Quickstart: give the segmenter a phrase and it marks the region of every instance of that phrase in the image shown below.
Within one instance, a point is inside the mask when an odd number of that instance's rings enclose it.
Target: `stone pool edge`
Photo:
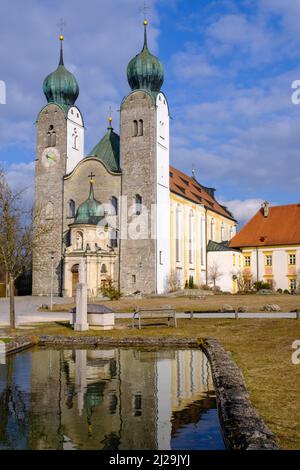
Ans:
[[[222,346],[218,341],[212,338],[202,339],[199,345],[208,357],[211,366],[220,420],[224,439],[226,447],[230,450],[279,450],[274,434],[273,434],[259,415],[249,398],[249,393],[244,381],[243,375],[241,371],[233,360],[230,354]]]
[[[249,394],[241,371],[233,360],[231,356],[218,341],[212,338],[203,339],[167,337],[156,338],[134,337],[126,337],[121,339],[106,337],[80,336],[76,337],[54,336],[41,335],[39,336],[21,336],[6,345],[6,355],[18,352],[36,345],[49,346],[85,346],[98,347],[107,346],[111,347],[132,346],[174,347],[178,346],[193,347],[200,347],[207,356],[211,366],[213,380],[216,394],[218,410],[225,444],[227,449],[232,450],[278,450],[274,435],[266,425],[249,399]]]

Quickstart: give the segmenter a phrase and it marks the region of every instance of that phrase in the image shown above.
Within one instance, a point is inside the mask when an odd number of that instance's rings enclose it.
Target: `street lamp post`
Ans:
[[[50,253],[51,255],[51,283],[50,300],[50,309],[52,312],[53,306],[53,290],[54,272],[54,256],[55,252],[51,251]]]

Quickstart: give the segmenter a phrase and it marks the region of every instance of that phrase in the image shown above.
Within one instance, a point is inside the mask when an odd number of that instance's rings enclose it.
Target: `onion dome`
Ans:
[[[144,89],[153,92],[159,92],[164,81],[164,69],[163,65],[158,58],[151,54],[148,49],[147,40],[147,29],[148,21],[144,20],[144,45],[142,51],[129,62],[127,69],[127,76],[129,84],[132,90]]]
[[[108,117],[109,125],[107,129],[107,132],[104,136],[99,142],[91,151],[87,156],[92,156],[97,158],[103,162],[107,168],[113,172],[120,172],[120,136],[113,131],[112,122],[112,117]]]
[[[97,225],[100,220],[104,218],[105,214],[104,212],[104,208],[101,202],[97,201],[94,196],[94,191],[93,184],[94,182],[91,174],[90,187],[90,191],[88,199],[83,203],[79,207],[77,211],[75,220],[74,224],[84,224]]]
[[[50,103],[55,103],[61,105],[73,106],[79,94],[79,87],[76,79],[73,74],[68,71],[64,65],[63,54],[63,50],[62,43],[64,38],[61,34],[60,38],[60,60],[57,69],[46,77],[43,84],[43,90],[49,104]]]

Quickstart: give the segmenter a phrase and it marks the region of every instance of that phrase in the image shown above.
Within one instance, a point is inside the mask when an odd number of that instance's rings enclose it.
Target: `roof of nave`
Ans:
[[[179,195],[195,203],[203,205],[204,207],[225,217],[235,221],[234,217],[226,207],[217,202],[214,196],[215,189],[211,188],[208,188],[202,185],[193,177],[187,175],[174,167],[170,166],[170,191]]]
[[[208,243],[207,247],[207,251],[212,252],[220,251],[224,252],[233,252],[231,251],[241,252],[238,250],[230,247],[228,241],[224,241],[219,243],[211,240]]]
[[[97,158],[103,162],[107,168],[113,172],[120,172],[120,136],[114,132],[112,127],[110,124],[107,130],[107,132],[104,136],[98,143],[91,151],[88,155],[88,157],[93,156]]]
[[[290,204],[292,205],[274,206],[269,208],[268,216],[264,216],[264,210],[262,207],[230,242],[230,247],[249,247],[264,246],[300,244],[300,204]]]

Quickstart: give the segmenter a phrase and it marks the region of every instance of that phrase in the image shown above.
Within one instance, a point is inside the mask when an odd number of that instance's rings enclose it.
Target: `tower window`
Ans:
[[[56,145],[56,133],[53,125],[50,125],[48,130],[47,137],[47,147],[55,147]]]
[[[140,119],[138,125],[138,136],[142,136],[144,132],[143,125],[143,120]]]
[[[45,214],[45,218],[48,219],[46,220],[53,219],[54,215],[54,207],[52,202],[50,201],[49,201],[46,206]]]
[[[142,198],[138,193],[135,197],[135,215],[137,215],[137,216],[141,214],[142,210]]]
[[[117,231],[114,229],[112,229],[111,234],[111,246],[112,248],[116,248],[118,246]]]
[[[111,215],[118,215],[118,201],[117,197],[113,196],[112,197],[111,202],[113,209],[113,214]]]
[[[138,134],[138,122],[139,121],[135,120],[133,122],[133,137],[136,137]]]
[[[132,283],[135,284],[136,282],[136,275],[132,275]]]
[[[73,218],[75,217],[76,209],[75,201],[71,199],[70,199],[68,203],[68,216],[69,218]]]

